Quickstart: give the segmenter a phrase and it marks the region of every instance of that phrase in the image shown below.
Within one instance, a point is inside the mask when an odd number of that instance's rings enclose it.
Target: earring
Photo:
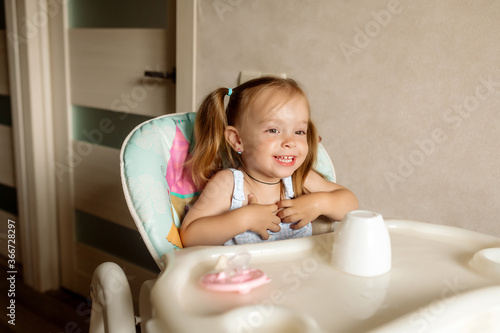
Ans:
[[[243,151],[242,150],[241,148],[238,148],[237,153],[241,155]]]

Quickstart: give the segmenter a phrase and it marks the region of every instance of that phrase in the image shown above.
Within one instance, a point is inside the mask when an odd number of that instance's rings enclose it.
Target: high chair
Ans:
[[[127,204],[133,219],[148,250],[162,272],[167,268],[162,257],[183,248],[178,231],[188,206],[199,194],[189,174],[185,172],[183,166],[194,143],[193,131],[196,113],[191,113],[164,115],[145,122],[137,126],[125,139],[121,149],[120,157],[121,179]],[[126,277],[120,267],[113,263],[103,263],[95,271],[91,286],[92,308],[90,332],[107,332],[114,333],[135,332],[135,325],[140,321],[142,333],[147,331],[146,322],[152,315],[148,296],[155,281],[146,281],[141,288],[139,304],[140,317],[134,317],[131,294]],[[317,162],[315,168],[331,181],[335,181],[335,169],[324,147],[319,143]],[[330,225],[318,221],[313,229],[313,233],[319,233],[331,230]]]
[[[90,332],[133,333],[139,321],[142,333],[187,332],[307,332],[323,333],[335,331],[381,333],[420,332],[470,333],[481,332],[500,333],[500,238],[454,227],[404,220],[386,220],[392,248],[392,267],[388,273],[375,277],[362,277],[343,273],[331,260],[336,236],[343,235],[342,231],[288,240],[245,245],[193,247],[183,250],[178,231],[187,206],[199,194],[182,168],[193,143],[194,113],[161,116],[137,126],[124,141],[121,152],[121,177],[127,204],[144,242],[161,271],[159,276],[142,284],[139,296],[139,316],[135,316],[129,284],[123,270],[117,265],[108,261],[95,269],[91,286],[92,306]],[[207,276],[222,274],[238,282],[241,275],[216,269],[220,261],[230,262],[240,254],[252,258],[252,266],[265,273],[265,284],[255,289],[222,294],[205,288],[201,282]],[[324,148],[320,145],[317,169],[331,180],[335,179],[334,169]]]

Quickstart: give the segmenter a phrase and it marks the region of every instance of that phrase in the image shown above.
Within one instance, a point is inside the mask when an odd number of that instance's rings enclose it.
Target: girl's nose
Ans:
[[[282,146],[288,148],[294,148],[296,145],[295,138],[293,137],[294,136],[288,135],[283,138]]]

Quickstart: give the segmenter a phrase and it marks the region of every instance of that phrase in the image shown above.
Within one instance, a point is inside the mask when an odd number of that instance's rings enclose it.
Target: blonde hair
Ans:
[[[225,130],[227,126],[235,126],[242,121],[242,117],[258,94],[266,89],[274,89],[280,92],[283,97],[285,103],[298,94],[304,98],[310,115],[310,108],[308,100],[304,92],[295,80],[273,77],[262,77],[248,81],[233,89],[226,108],[224,105],[224,99],[230,90],[226,88],[220,88],[207,95],[199,107],[194,127],[195,144],[192,156],[187,163],[196,186],[201,190],[213,175],[220,170],[228,167],[235,168],[243,167],[241,156],[230,147],[225,138]],[[306,192],[304,185],[306,177],[316,161],[318,142],[318,135],[316,127],[309,116],[307,131],[307,140],[309,148],[308,153],[302,165],[292,174],[295,196],[300,196]]]

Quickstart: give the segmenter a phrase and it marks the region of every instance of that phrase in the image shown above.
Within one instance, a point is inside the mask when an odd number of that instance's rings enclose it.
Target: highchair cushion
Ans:
[[[317,160],[314,166],[314,169],[319,172],[328,180],[332,182],[336,182],[336,176],[334,167],[329,155],[323,145],[320,143],[318,146]]]
[[[196,113],[186,113],[162,116],[143,123],[136,127],[124,141],[121,152],[121,171],[122,183],[128,207],[142,237],[149,251],[159,265],[161,255],[182,248],[178,230],[185,213],[186,206],[197,197],[198,193],[189,174],[185,171],[184,163],[189,156],[190,147],[193,143],[193,129]]]
[[[187,206],[195,200],[199,194],[189,174],[184,167],[184,163],[190,155],[190,149],[194,144],[193,132],[196,113],[172,114],[158,117],[145,122],[137,126],[127,137],[122,145],[120,160],[122,185],[128,207],[144,242],[156,262],[160,266],[162,255],[173,252],[178,249],[182,248],[179,231]],[[335,181],[335,172],[331,160],[323,146],[319,143],[318,156],[315,169],[324,175],[329,181]]]

